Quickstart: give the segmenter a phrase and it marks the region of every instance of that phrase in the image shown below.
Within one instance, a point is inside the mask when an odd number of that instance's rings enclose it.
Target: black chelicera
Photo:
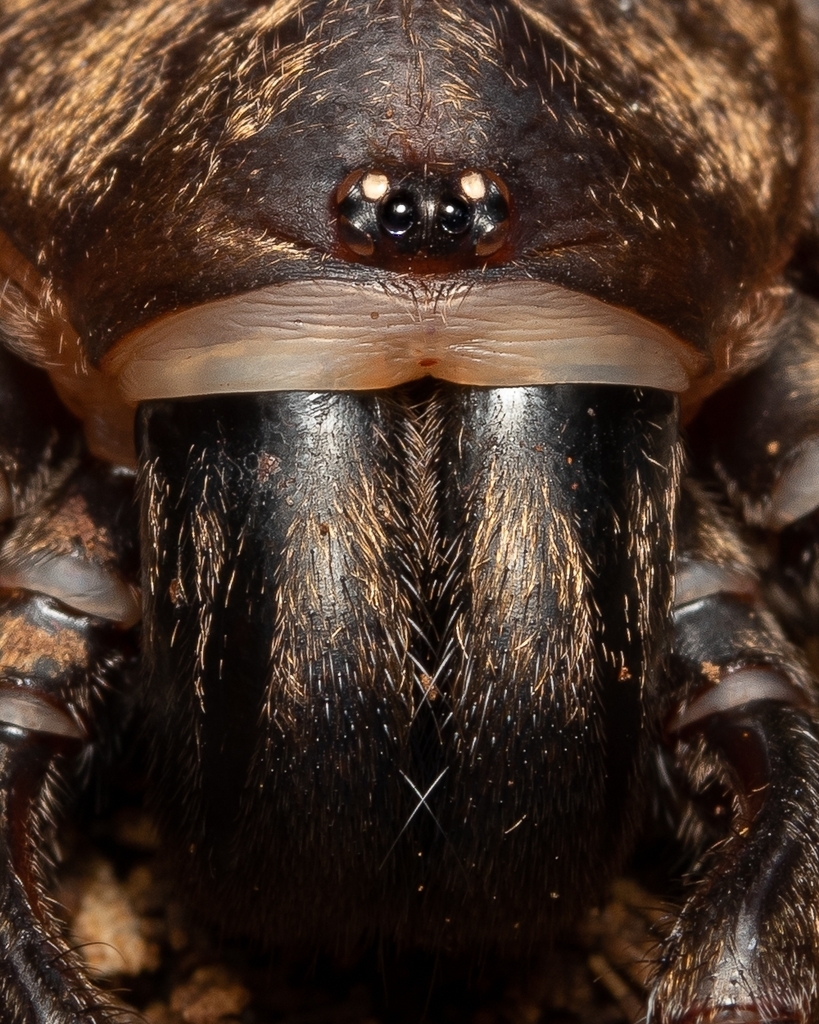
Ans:
[[[60,935],[43,888],[43,855],[57,826],[55,792],[117,734],[117,698],[135,701],[150,745],[153,805],[184,884],[226,926],[271,947],[286,941],[337,948],[371,936],[456,951],[521,950],[548,939],[602,891],[633,845],[647,806],[665,807],[703,854],[703,872],[658,960],[650,1021],[810,1021],[819,1009],[819,715],[816,685],[788,638],[816,634],[819,395],[816,116],[809,27],[785,0],[133,0],[42,0],[0,6],[0,263],[2,267],[0,389],[0,996],[7,1021],[110,1022],[121,1012],[92,986]]]

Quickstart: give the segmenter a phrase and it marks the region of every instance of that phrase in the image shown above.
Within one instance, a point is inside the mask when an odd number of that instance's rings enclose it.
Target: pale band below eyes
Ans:
[[[554,285],[531,280],[433,289],[393,289],[333,280],[291,282],[216,301],[165,316],[123,338],[102,361],[103,374],[115,379],[125,401],[271,391],[350,391],[388,388],[427,376],[466,385],[501,387],[571,383],[610,384],[684,392],[703,366],[703,357],[675,335],[635,314]]]

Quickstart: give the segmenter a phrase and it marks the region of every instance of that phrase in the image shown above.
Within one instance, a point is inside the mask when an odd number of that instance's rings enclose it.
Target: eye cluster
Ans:
[[[508,190],[500,178],[490,171],[470,169],[448,174],[423,171],[398,172],[380,168],[357,169],[347,176],[337,190],[335,198],[339,238],[344,254],[387,265],[396,261],[412,261],[414,266],[421,260],[440,262],[453,266],[484,260],[500,251],[508,240],[510,220],[510,202]]]

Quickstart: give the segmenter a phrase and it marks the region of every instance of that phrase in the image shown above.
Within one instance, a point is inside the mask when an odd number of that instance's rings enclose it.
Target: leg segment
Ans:
[[[60,403],[45,373],[26,364],[0,346],[0,525],[30,508],[41,497],[45,489],[56,487],[75,464],[79,449],[79,426]]]
[[[51,1024],[97,1024],[123,1019],[113,1002],[99,993],[84,974],[79,959],[62,937],[54,915],[55,909],[44,890],[44,876],[55,833],[60,790],[80,759],[89,757],[103,673],[111,686],[124,669],[123,656],[111,656],[111,629],[60,608],[55,602],[37,595],[6,596],[0,614],[4,656],[0,677],[0,1003],[9,1024],[47,1021]],[[36,641],[39,657],[33,663],[23,651]]]
[[[768,548],[767,588],[779,615],[802,636],[816,636],[819,617],[819,400],[819,302],[802,295],[792,296],[786,316],[777,328],[778,338],[772,357],[759,368],[711,398],[696,421],[691,438],[695,460],[705,473],[715,472],[734,505]]]
[[[115,1001],[99,992],[84,973],[79,958],[66,943],[45,890],[47,870],[54,849],[61,792],[76,772],[86,770],[93,755],[105,746],[117,697],[125,692],[136,661],[132,631],[135,598],[128,554],[133,534],[126,520],[132,504],[131,481],[90,460],[80,465],[57,489],[45,487],[48,497],[15,522],[0,551],[0,1005],[7,1024],[110,1024],[132,1019]]]
[[[736,537],[699,492],[689,490],[683,502],[680,569],[674,621],[675,639],[670,672],[677,703],[666,724],[674,759],[672,774],[691,799],[687,825],[701,839],[720,837],[703,863],[704,874],[685,906],[662,954],[648,1018],[655,1022],[808,1021],[819,987],[819,729],[815,688],[797,655],[757,596],[754,572]]]

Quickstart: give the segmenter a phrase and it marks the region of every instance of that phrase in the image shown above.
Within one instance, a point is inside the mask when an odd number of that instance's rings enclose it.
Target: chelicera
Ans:
[[[816,684],[788,636],[815,634],[819,424],[815,102],[809,26],[789,4],[763,0],[560,0],[199,0],[6,4],[0,22],[0,264],[2,271],[0,546],[0,987],[8,1021],[114,1021],[120,1011],[92,985],[61,937],[41,888],[42,837],[56,832],[55,790],[115,734],[115,694],[130,692],[150,738],[152,804],[184,885],[220,922],[261,944],[347,948],[367,937],[448,950],[524,949],[545,942],[601,893],[632,847],[647,804],[666,806],[709,863],[658,958],[650,1021],[810,1021],[818,1010],[819,730]]]

